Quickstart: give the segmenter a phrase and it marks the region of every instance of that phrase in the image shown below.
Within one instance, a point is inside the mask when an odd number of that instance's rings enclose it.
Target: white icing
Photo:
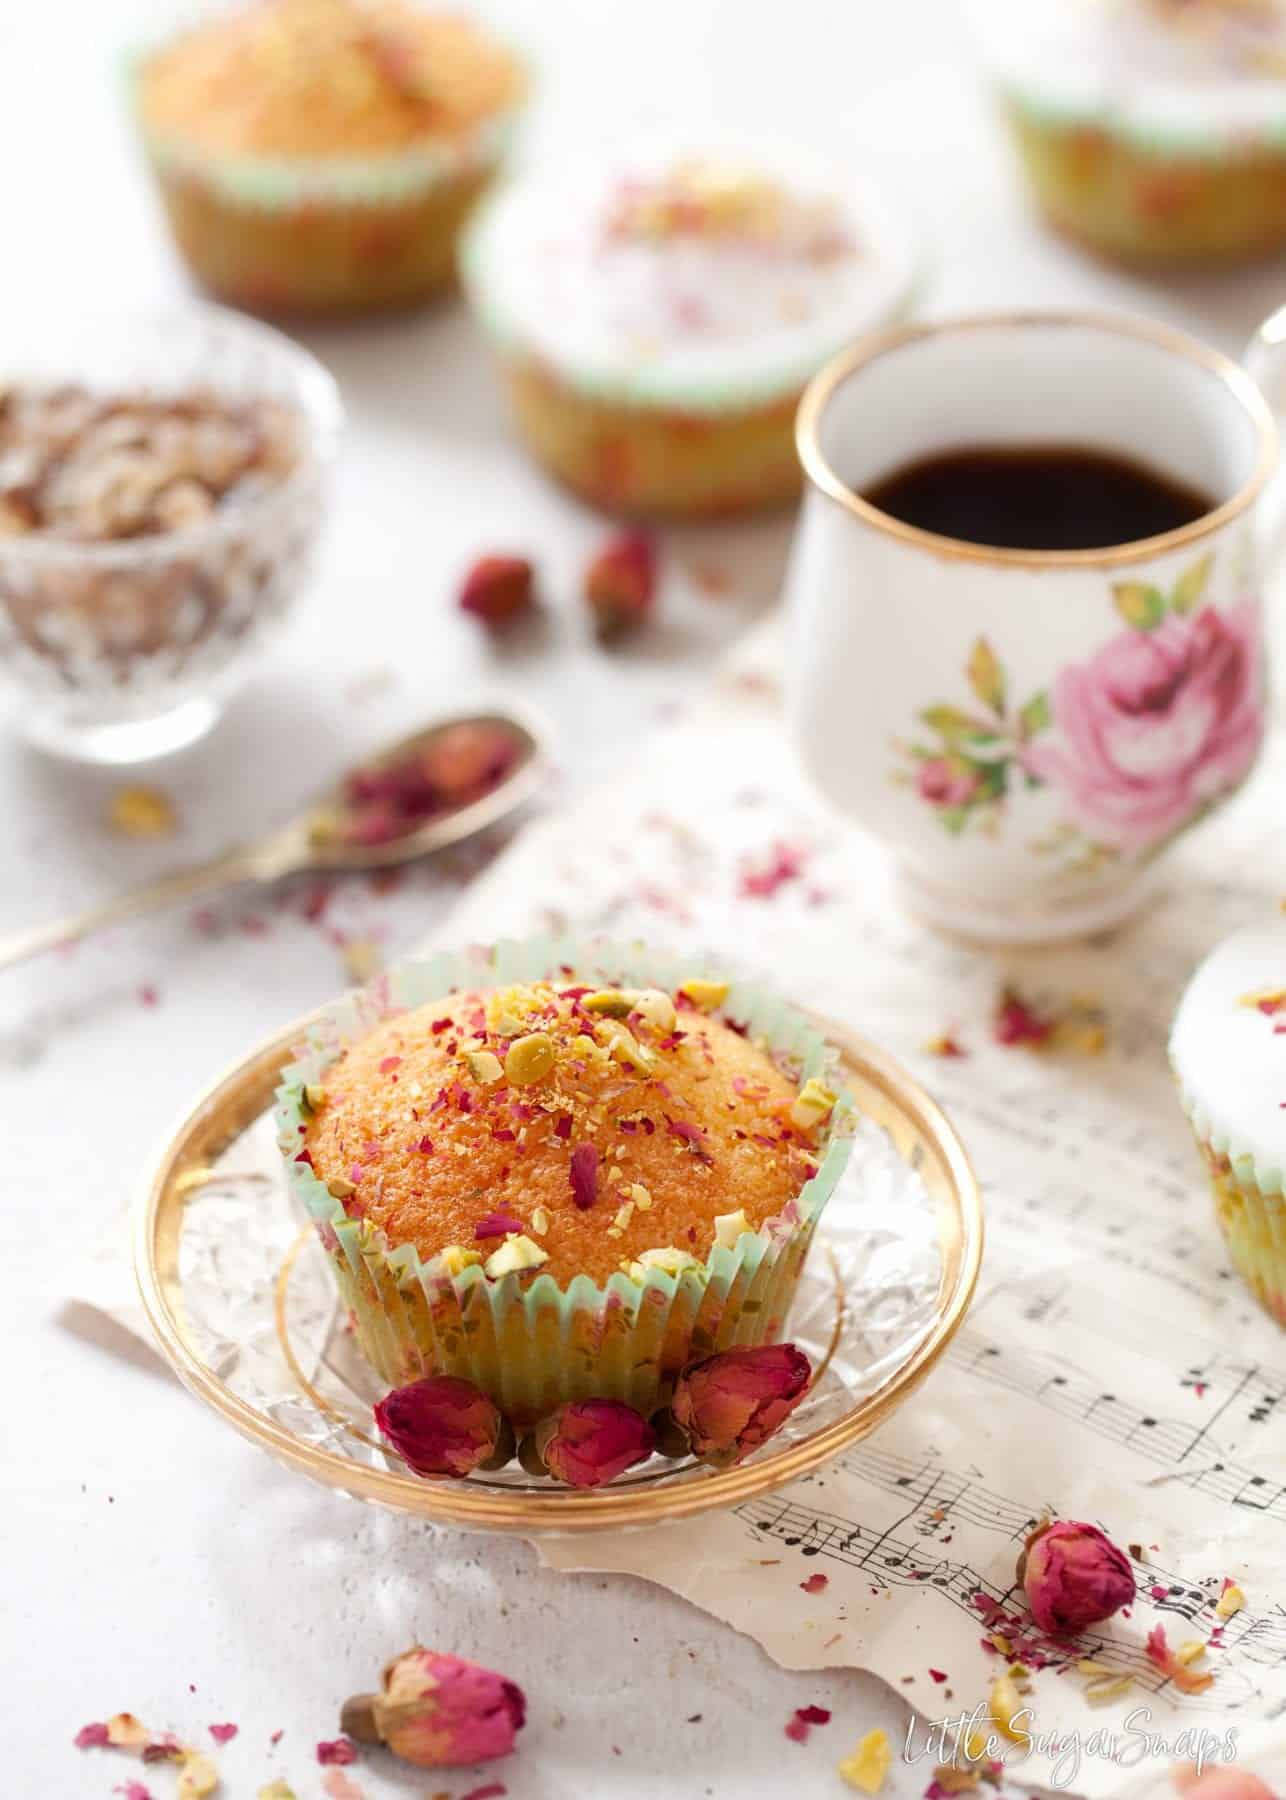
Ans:
[[[575,167],[520,178],[486,207],[465,253],[466,284],[484,317],[501,338],[535,354],[581,386],[636,401],[710,407],[787,396],[851,338],[892,318],[906,300],[913,268],[906,239],[877,201],[848,176],[798,154],[724,144],[695,146],[651,143],[615,160],[582,159]],[[778,228],[769,233],[674,231],[650,237],[612,229],[625,183],[652,183],[695,156],[776,183],[786,200]]]
[[[1118,126],[1144,134],[1215,135],[1226,142],[1248,133],[1286,129],[1286,7],[1274,4],[1252,18],[1232,10],[1222,17],[1204,9],[1185,25],[1166,20],[1153,0],[974,0],[979,31],[998,77],[1034,103],[1077,114],[1109,115]],[[1277,75],[1265,71],[1265,59],[1276,60]]]
[[[1286,1026],[1286,1010],[1273,1015],[1239,1003],[1245,995],[1286,987],[1286,918],[1246,928],[1222,943],[1197,969],[1180,1003],[1170,1042],[1171,1060],[1199,1129],[1219,1149],[1233,1157],[1252,1156],[1262,1181],[1286,1169],[1286,1030],[1275,1032],[1274,1026]]]

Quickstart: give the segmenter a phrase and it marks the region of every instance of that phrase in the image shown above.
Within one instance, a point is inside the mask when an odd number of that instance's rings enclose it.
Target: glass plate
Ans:
[[[648,1526],[743,1502],[820,1466],[888,1418],[933,1367],[964,1318],[976,1283],[984,1238],[979,1191],[965,1152],[941,1110],[896,1062],[840,1025],[814,1019],[841,1057],[863,1121],[849,1168],[825,1212],[790,1315],[790,1337],[809,1353],[816,1371],[810,1390],[780,1432],[754,1456],[730,1470],[656,1456],[598,1491],[571,1491],[518,1466],[461,1480],[429,1480],[413,1475],[375,1433],[371,1408],[384,1389],[353,1343],[321,1248],[295,1207],[282,1174],[271,1115],[273,1089],[303,1036],[307,1020],[274,1038],[217,1082],[184,1119],[165,1150],[135,1224],[135,1266],[143,1302],[164,1352],[183,1381],[232,1426],[292,1467],[352,1495],[455,1526],[528,1535]]]

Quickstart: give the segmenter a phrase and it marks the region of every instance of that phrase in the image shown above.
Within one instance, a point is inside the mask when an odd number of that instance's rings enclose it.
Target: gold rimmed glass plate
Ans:
[[[978,1275],[983,1234],[980,1194],[961,1141],[934,1102],[893,1059],[840,1026],[819,1018],[817,1025],[839,1049],[862,1122],[850,1167],[824,1214],[790,1317],[789,1332],[814,1361],[814,1383],[783,1429],[746,1463],[724,1470],[656,1457],[603,1489],[576,1492],[527,1473],[518,1466],[460,1481],[430,1481],[412,1474],[375,1434],[371,1411],[383,1388],[352,1342],[322,1250],[294,1206],[281,1171],[271,1115],[273,1088],[303,1035],[306,1021],[273,1039],[216,1083],[181,1123],[160,1161],[135,1223],[135,1265],[143,1302],[164,1352],[183,1381],[227,1422],[289,1466],[351,1495],[462,1528],[533,1534],[649,1526],[746,1501],[810,1471],[874,1429],[903,1403],[938,1360],[965,1316]]]

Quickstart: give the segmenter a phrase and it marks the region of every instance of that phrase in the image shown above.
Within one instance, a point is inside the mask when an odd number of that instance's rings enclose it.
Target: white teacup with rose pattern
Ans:
[[[1108,314],[1030,313],[915,326],[868,338],[833,361],[813,382],[799,410],[798,443],[809,485],[790,569],[790,719],[807,768],[829,799],[883,840],[894,856],[907,906],[932,923],[983,941],[1043,941],[1109,927],[1130,914],[1149,891],[1146,876],[1163,850],[1247,779],[1265,731],[1265,660],[1260,606],[1262,498],[1277,457],[1276,428],[1262,394],[1242,368],[1212,350],[1162,327]],[[1103,549],[1052,551],[992,548],[923,531],[878,510],[860,495],[893,470],[945,449],[1070,444],[1130,458],[1214,498],[1210,512],[1164,535]]]

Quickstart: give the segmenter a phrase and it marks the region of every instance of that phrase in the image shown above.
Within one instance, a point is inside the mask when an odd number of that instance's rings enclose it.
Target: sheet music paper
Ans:
[[[830,1467],[770,1497],[672,1529],[541,1545],[554,1567],[627,1571],[665,1585],[755,1638],[785,1667],[857,1666],[880,1674],[932,1721],[982,1702],[1005,1662],[981,1646],[990,1601],[1013,1616],[1014,1562],[1025,1533],[1044,1511],[1099,1522],[1121,1546],[1138,1544],[1138,1599],[1129,1616],[1083,1636],[1081,1653],[1135,1679],[1119,1701],[1091,1707],[1082,1676],[1050,1667],[1034,1674],[1032,1733],[1116,1731],[1129,1746],[1143,1729],[1175,1739],[1187,1727],[1286,1732],[1286,1336],[1256,1306],[1225,1260],[1205,1179],[1164,1058],[1170,1017],[1192,966],[1222,934],[1275,908],[1286,893],[1286,839],[1275,798],[1286,791],[1286,745],[1279,737],[1239,801],[1175,855],[1159,898],[1135,924],[1100,944],[1010,954],[965,949],[918,927],[894,906],[880,852],[828,815],[794,766],[768,675],[777,653],[763,642],[694,717],[672,728],[611,791],[530,829],[473,889],[442,935],[458,943],[558,924],[727,948],[794,998],[845,1019],[904,1061],[943,1103],[963,1137],[985,1189],[989,1243],[977,1301],[960,1337],[928,1382],[889,1423]],[[1091,995],[1107,1009],[1110,1041],[1102,1056],[1037,1055],[991,1041],[989,1019],[1003,978],[1034,999]],[[1225,1578],[1241,1584],[1247,1600],[1197,1667],[1215,1673],[1212,1689],[1181,1695],[1144,1654],[1148,1631],[1163,1624],[1170,1647],[1210,1635]],[[1097,1796],[1139,1790],[1154,1773],[1086,1754],[1073,1772],[1051,1753],[1028,1757],[1020,1778]],[[969,1055],[944,1061],[924,1047],[950,1027]],[[805,1594],[799,1583],[817,1570],[829,1577],[823,1593]]]

